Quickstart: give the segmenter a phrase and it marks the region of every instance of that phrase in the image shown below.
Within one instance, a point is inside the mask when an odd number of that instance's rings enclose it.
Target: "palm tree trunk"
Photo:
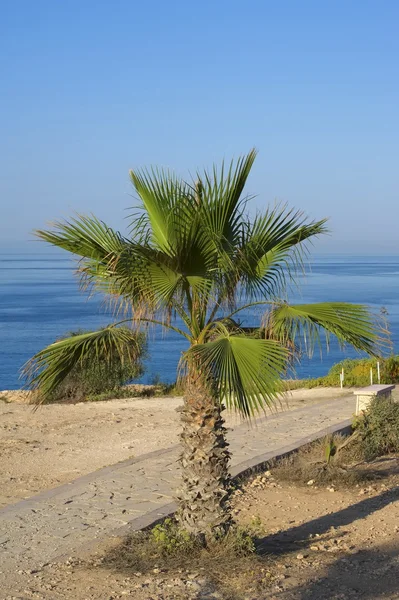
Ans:
[[[182,486],[178,493],[179,508],[177,517],[181,527],[204,541],[212,536],[225,534],[232,523],[230,504],[230,487],[229,462],[230,456],[220,404],[214,400],[198,376],[190,375],[186,383],[184,405],[181,413],[182,431],[180,438],[182,447],[181,458]]]

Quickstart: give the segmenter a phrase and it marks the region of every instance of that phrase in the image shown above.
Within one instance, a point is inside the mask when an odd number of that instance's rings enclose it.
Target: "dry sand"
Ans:
[[[31,405],[0,401],[0,451],[1,459],[0,482],[0,506],[15,502],[45,489],[51,488],[108,465],[136,456],[173,445],[178,442],[179,424],[179,415],[176,409],[181,405],[182,399],[175,397],[166,398],[124,399],[88,403],[47,405],[34,410]],[[306,404],[313,404],[350,394],[349,390],[340,391],[335,388],[317,388],[309,390],[295,390],[287,396],[287,404],[278,410],[290,410]],[[238,424],[237,416],[227,414],[227,426]],[[8,392],[0,392],[7,396]]]

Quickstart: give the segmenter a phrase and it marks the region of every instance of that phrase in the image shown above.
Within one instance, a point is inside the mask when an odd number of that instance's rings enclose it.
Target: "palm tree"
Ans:
[[[256,155],[255,150],[226,166],[198,173],[191,183],[179,179],[172,173],[157,169],[130,171],[130,177],[140,204],[130,219],[131,233],[127,238],[93,216],[81,216],[55,224],[51,230],[36,231],[37,237],[80,257],[78,271],[84,284],[113,298],[118,309],[125,310],[123,319],[101,330],[55,342],[34,356],[30,364],[30,384],[39,390],[44,402],[80,360],[92,352],[102,359],[115,355],[126,356],[124,349],[133,339],[133,330],[157,324],[178,333],[186,340],[188,348],[181,360],[185,383],[184,405],[181,414],[181,461],[182,481],[178,496],[178,519],[182,528],[205,540],[208,536],[227,532],[232,522],[230,507],[229,454],[222,413],[223,408],[236,409],[247,419],[275,402],[282,390],[281,376],[303,340],[308,351],[332,334],[342,343],[348,342],[358,350],[374,354],[378,331],[366,306],[343,303],[328,303],[291,305],[281,298],[301,267],[308,240],[326,231],[326,220],[309,221],[300,213],[278,205],[252,217],[247,212],[248,197],[243,197],[243,191]],[[255,312],[262,307],[264,314],[255,327],[244,327],[239,318],[241,310]],[[130,322],[132,334],[124,325]]]

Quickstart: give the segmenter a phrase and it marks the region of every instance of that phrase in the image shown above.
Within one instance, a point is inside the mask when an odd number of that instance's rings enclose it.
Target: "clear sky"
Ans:
[[[0,0],[0,238],[2,246],[30,239],[30,231],[52,219],[70,215],[74,211],[93,212],[113,226],[124,229],[126,208],[133,204],[127,169],[152,164],[171,167],[181,174],[257,147],[260,152],[247,190],[258,195],[253,206],[261,207],[277,198],[303,210],[313,217],[331,216],[332,237],[317,246],[319,250],[399,254],[398,228],[399,218],[399,2],[395,0],[246,0],[202,0],[198,3],[187,0]]]

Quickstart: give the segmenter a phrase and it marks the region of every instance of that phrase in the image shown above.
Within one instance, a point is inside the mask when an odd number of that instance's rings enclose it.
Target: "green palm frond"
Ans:
[[[127,360],[135,361],[140,350],[137,344],[137,339],[133,332],[126,327],[118,327],[110,326],[103,329],[62,339],[48,346],[36,354],[23,368],[22,376],[26,378],[31,389],[37,389],[41,392],[38,398],[39,403],[44,403],[69,374],[78,363],[87,359],[95,361],[112,361],[113,357],[118,357],[122,364]]]
[[[101,291],[118,296],[126,300],[135,309],[142,309],[145,305],[149,314],[168,309],[171,301],[178,298],[181,300],[181,276],[174,268],[173,262],[163,253],[153,248],[131,243],[127,243],[124,249],[113,263],[108,265],[108,271],[106,279],[99,279],[96,270],[91,271],[86,270],[87,276],[97,282]]]
[[[201,373],[212,389],[217,398],[230,409],[236,409],[245,417],[249,418],[266,406],[272,406],[282,392],[281,377],[286,367],[288,358],[288,351],[280,344],[273,340],[255,339],[250,337],[235,335],[231,335],[220,327],[220,335],[213,341],[206,343],[192,346],[186,354],[186,359],[189,365],[194,363],[196,371]]]
[[[68,221],[53,223],[54,231],[38,230],[35,231],[36,236],[45,241],[53,245],[64,249],[78,256],[88,259],[92,258],[99,261],[108,260],[111,255],[117,254],[123,249],[125,240],[119,232],[116,232],[94,216],[80,215]]]
[[[91,286],[98,287],[100,291],[108,291],[116,263],[121,255],[125,252],[128,245],[127,240],[118,232],[109,227],[94,216],[79,215],[69,221],[59,222],[54,223],[53,230],[39,230],[35,232],[39,238],[55,246],[66,250],[79,257],[80,259],[77,271],[81,278],[81,283],[83,288]]]
[[[179,231],[176,227],[176,212],[181,216],[185,212],[184,222],[189,223],[189,215],[191,211],[186,211],[193,205],[194,199],[190,186],[180,179],[172,172],[165,170],[153,168],[133,171],[129,172],[132,183],[142,204],[141,208],[149,227],[153,244],[159,249],[169,254],[173,253]]]
[[[275,304],[265,316],[265,326],[269,336],[283,343],[289,341],[296,344],[311,356],[316,346],[323,348],[323,337],[328,349],[331,334],[336,337],[341,346],[347,343],[351,344],[354,348],[372,355],[380,355],[381,331],[376,320],[365,305],[336,302],[326,303],[290,305],[286,303]]]
[[[232,161],[227,168],[223,161],[219,172],[215,165],[211,171],[198,172],[197,192],[199,189],[199,205],[204,208],[202,216],[211,235],[215,242],[221,242],[225,244],[233,243],[242,226],[242,214],[247,199],[242,197],[243,191],[257,154],[256,150],[252,149],[247,155],[239,157],[237,161]]]
[[[303,268],[303,260],[306,256],[307,248],[305,242],[319,235],[326,233],[326,219],[318,221],[308,221],[302,212],[290,209],[285,205],[277,205],[247,224],[243,238],[237,253],[237,262],[236,269],[240,276],[243,294],[248,298],[259,298],[265,295],[275,297],[281,294],[285,287],[287,278],[292,279],[298,274],[298,270]]]

